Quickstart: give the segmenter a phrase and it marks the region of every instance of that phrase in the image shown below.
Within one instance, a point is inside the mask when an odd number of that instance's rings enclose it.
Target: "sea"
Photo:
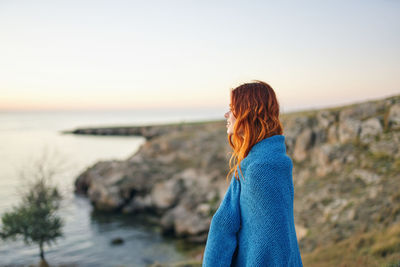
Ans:
[[[79,127],[125,126],[144,125],[224,119],[224,110],[220,108],[204,108],[178,109],[127,110],[111,110],[87,111],[83,110],[65,111],[0,111],[0,216],[11,211],[21,203],[21,195],[41,168],[53,173],[51,180],[53,185],[57,186],[64,197],[58,214],[64,221],[63,236],[52,243],[44,246],[46,260],[52,266],[145,266],[154,262],[174,262],[185,260],[186,255],[181,243],[172,238],[162,236],[157,228],[147,224],[137,216],[122,214],[111,214],[95,212],[88,198],[74,194],[74,182],[79,174],[100,160],[122,160],[134,154],[145,140],[142,136],[98,136],[63,134],[63,130],[72,130]],[[0,266],[26,266],[39,264],[39,247],[35,244],[26,245],[20,237],[15,240],[0,240]],[[116,238],[122,238],[124,242],[118,246],[110,242]]]

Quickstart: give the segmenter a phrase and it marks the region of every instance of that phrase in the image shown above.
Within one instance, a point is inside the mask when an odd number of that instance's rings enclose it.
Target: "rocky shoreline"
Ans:
[[[338,242],[357,232],[366,232],[372,229],[382,229],[400,222],[400,130],[400,95],[382,99],[333,108],[281,114],[287,150],[294,163],[293,173],[295,192],[295,223],[301,252],[311,252],[320,245]],[[81,134],[127,134],[144,136],[147,140],[136,153],[125,160],[101,161],[90,167],[77,177],[75,185],[76,193],[86,194],[96,209],[112,212],[152,214],[159,218],[158,222],[164,234],[173,235],[195,243],[205,243],[212,215],[218,207],[229,184],[225,179],[227,173],[230,148],[227,142],[225,120],[210,122],[153,126],[95,128],[77,129],[68,133]]]
[[[212,121],[214,122],[168,125],[169,131],[165,134],[150,139],[140,147],[136,154],[123,161],[102,161],[89,168],[77,178],[75,185],[76,192],[87,195],[96,209],[105,211],[131,213],[146,213],[160,217],[160,225],[164,234],[170,234],[187,239],[193,242],[205,242],[210,221],[210,216],[216,209],[217,203],[227,187],[227,182],[220,178],[226,176],[227,166],[223,167],[227,160],[228,147],[224,139],[225,125],[224,121]]]

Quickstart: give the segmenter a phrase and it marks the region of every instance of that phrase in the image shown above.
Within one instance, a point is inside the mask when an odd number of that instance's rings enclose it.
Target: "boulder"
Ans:
[[[358,136],[360,132],[361,126],[361,121],[357,119],[350,118],[346,118],[346,119],[340,121],[338,129],[339,142],[344,143],[355,140]]]
[[[303,130],[297,138],[295,145],[293,154],[293,158],[297,161],[303,161],[307,156],[308,149],[313,145],[314,140],[315,136],[311,128],[305,128],[307,129]]]
[[[175,205],[179,198],[179,196],[184,188],[182,179],[170,179],[168,180],[161,181],[155,184],[150,194],[153,206],[157,209],[165,209],[169,208],[174,205]]]
[[[95,183],[88,189],[88,196],[91,202],[94,203],[96,208],[100,210],[109,211],[114,211],[120,209],[124,203],[124,199],[121,197],[119,187],[115,186],[108,187],[103,184],[99,183]]]
[[[360,141],[363,143],[367,144],[373,141],[378,136],[383,132],[383,128],[378,118],[372,117],[362,122],[360,128]]]

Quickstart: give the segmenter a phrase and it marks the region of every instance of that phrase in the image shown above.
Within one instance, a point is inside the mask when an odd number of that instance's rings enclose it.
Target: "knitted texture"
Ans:
[[[291,158],[286,154],[285,135],[274,135],[260,141],[253,146],[246,158],[242,159],[241,166],[243,176],[239,173],[240,181],[236,180],[232,175],[231,182],[219,207],[212,218],[205,248],[202,267],[232,266],[245,267],[292,266],[303,267],[295,229],[293,213],[293,199],[294,193],[292,173],[293,166]]]

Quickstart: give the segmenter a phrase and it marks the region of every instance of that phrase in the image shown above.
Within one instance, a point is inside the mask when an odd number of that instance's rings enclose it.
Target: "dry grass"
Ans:
[[[400,266],[400,222],[382,231],[376,231],[365,233],[359,233],[354,235],[350,238],[341,241],[335,244],[316,248],[312,253],[302,254],[302,258],[304,266],[311,267],[324,267],[333,266],[337,267],[356,266],[378,266],[389,267]]]

